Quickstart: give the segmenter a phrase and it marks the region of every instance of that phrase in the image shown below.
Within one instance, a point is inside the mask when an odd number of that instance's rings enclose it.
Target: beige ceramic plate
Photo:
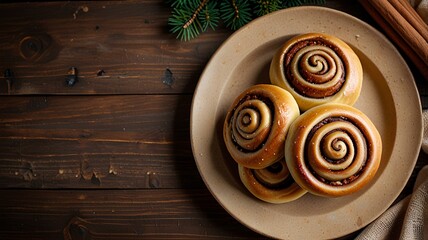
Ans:
[[[191,113],[191,140],[193,152],[200,173],[210,191],[220,204],[234,217],[248,227],[259,233],[275,238],[304,239],[322,239],[339,237],[360,229],[372,221],[388,208],[403,189],[414,167],[420,149],[422,130],[421,108],[418,93],[411,74],[405,62],[390,42],[373,28],[350,15],[327,8],[317,7],[299,7],[279,11],[253,21],[232,35],[216,52],[206,67],[201,77],[194,96]],[[268,70],[272,56],[282,43],[293,36],[309,32],[321,32],[334,35],[342,39],[350,45],[361,59],[364,71],[364,80],[361,94],[355,106],[370,117],[380,132],[383,142],[384,149],[380,168],[371,184],[355,194],[334,199],[319,197],[309,194],[291,203],[276,205],[265,203],[250,195],[240,182],[236,166],[226,150],[222,139],[222,126],[227,109],[239,93],[255,83],[269,83]]]

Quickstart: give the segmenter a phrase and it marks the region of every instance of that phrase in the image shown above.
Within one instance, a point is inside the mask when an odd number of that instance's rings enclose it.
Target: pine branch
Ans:
[[[178,1],[182,1],[181,5],[174,8],[172,15],[169,19],[169,23],[172,27],[170,32],[177,34],[177,38],[186,41],[190,40],[196,37],[200,34],[200,31],[204,31],[204,26],[202,25],[198,16],[201,12],[207,5],[209,0],[196,1],[186,0],[188,1],[182,0],[176,0]]]
[[[255,10],[255,14],[258,16],[262,16],[267,14],[278,10],[282,8],[281,0],[252,0],[254,1],[256,5]]]
[[[209,27],[214,30],[218,25],[220,18],[220,12],[218,8],[217,7],[217,2],[215,1],[209,1],[203,8],[200,13],[198,17],[200,21],[202,24],[202,31],[206,31],[208,27]]]
[[[283,2],[282,4],[284,8],[299,6],[304,5],[321,5],[325,4],[325,0],[283,0]]]
[[[326,1],[327,0],[305,0],[304,3],[304,4],[317,5],[324,5]]]
[[[302,3],[306,0],[284,0],[283,3],[283,7],[285,8],[299,6],[304,4]]]
[[[197,18],[198,15],[203,8],[207,3],[210,0],[203,0],[198,6],[196,9],[193,13],[192,17],[183,25],[183,29],[185,29],[189,27],[189,26],[193,24],[193,23]]]
[[[180,7],[187,3],[189,1],[187,0],[167,0],[168,3],[173,7]]]
[[[220,8],[221,16],[225,23],[227,27],[228,27],[233,30],[235,30],[241,27],[252,20],[253,18],[252,14],[251,13],[251,8],[248,0],[226,0],[221,2]]]
[[[199,36],[199,34],[208,30],[208,28],[215,30],[221,21],[229,28],[233,30],[238,29],[257,17],[285,8],[306,5],[320,5],[325,4],[326,0],[165,0],[170,4],[173,9],[167,24],[171,27],[170,31],[176,35],[179,40],[188,41]]]

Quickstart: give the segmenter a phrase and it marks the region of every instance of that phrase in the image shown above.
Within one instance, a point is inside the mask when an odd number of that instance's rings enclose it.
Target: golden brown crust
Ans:
[[[227,148],[233,159],[238,163],[246,167],[254,169],[259,169],[264,168],[283,158],[285,137],[289,127],[294,120],[300,114],[297,103],[289,92],[279,87],[268,84],[260,84],[251,87],[240,94],[235,100],[229,109],[224,123],[223,132],[224,140]]]
[[[285,155],[290,172],[297,183],[309,192],[318,195],[330,197],[336,197],[346,195],[358,191],[373,178],[380,164],[382,149],[382,144],[380,136],[375,126],[365,114],[353,107],[347,105],[334,103],[321,105],[310,109],[295,120],[289,130],[285,146]]]
[[[281,87],[289,91],[296,100],[301,110],[305,111],[315,106],[330,102],[336,102],[351,105],[355,103],[360,93],[363,78],[361,62],[353,50],[343,41],[333,36],[319,33],[309,33],[294,37],[288,41],[277,51],[272,60],[270,70],[270,78],[272,83]]]
[[[240,178],[246,188],[256,197],[266,202],[273,203],[286,203],[297,199],[304,195],[307,191],[302,189],[299,185],[297,185],[291,176],[287,167],[284,159],[264,169],[252,169],[241,166],[243,165],[238,165]]]

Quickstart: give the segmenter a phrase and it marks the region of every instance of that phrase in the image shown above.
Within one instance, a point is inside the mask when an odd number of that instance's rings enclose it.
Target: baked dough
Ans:
[[[259,84],[251,87],[246,90],[239,95],[232,104],[227,113],[224,124],[223,131],[224,141],[227,148],[233,159],[239,164],[246,167],[254,169],[260,169],[265,168],[284,157],[284,151],[285,139],[288,129],[291,124],[300,114],[297,103],[289,92],[277,86],[269,84]]]
[[[307,191],[302,189],[299,185],[297,185],[291,176],[286,164],[285,159],[283,159],[264,169],[252,169],[241,166],[243,165],[238,165],[240,178],[246,188],[255,196],[263,201],[276,204],[289,202],[297,199],[304,195]]]
[[[289,91],[296,100],[301,110],[305,111],[315,106],[326,103],[335,102],[353,105],[359,97],[363,78],[363,72],[361,63],[358,57],[352,49],[344,42],[338,38],[330,35],[319,33],[309,33],[294,37],[289,40],[277,51],[272,60],[270,68],[270,77],[271,83],[279,86]]]
[[[298,117],[290,127],[285,144],[285,156],[287,164],[294,179],[301,187],[313,194],[329,197],[336,197],[350,194],[359,190],[370,182],[375,175],[381,161],[382,145],[381,138],[375,126],[365,114],[355,108],[348,105],[334,103],[321,105],[310,109]]]

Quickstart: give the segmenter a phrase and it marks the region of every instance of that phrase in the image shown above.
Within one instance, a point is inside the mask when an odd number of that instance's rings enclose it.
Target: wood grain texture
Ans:
[[[189,126],[191,95],[120,95],[116,96],[36,96],[30,97],[18,96],[0,97],[0,187],[51,188],[168,188],[199,187],[203,186],[191,152]]]
[[[0,239],[212,239],[261,239],[261,236],[244,227],[227,213],[212,197],[206,189],[196,190],[158,190],[109,190],[107,195],[105,191],[64,190],[58,191],[41,190],[35,191],[4,190],[0,191],[0,232]]]
[[[0,72],[0,95],[45,94],[72,94],[77,95],[110,94],[191,94],[205,65],[218,47],[232,32],[221,26],[216,32],[210,30],[191,42],[180,42],[170,33],[167,25],[170,9],[164,1],[154,0],[144,0],[142,1],[105,1],[83,2],[40,2],[0,4]],[[365,13],[356,2],[327,1],[327,7],[343,10],[358,17],[364,17]],[[77,69],[78,82],[72,87],[67,85],[65,79],[71,66]],[[12,72],[11,77],[5,77],[5,71]]]
[[[151,94],[192,93],[203,67],[217,48],[230,34],[228,30],[209,31],[193,42],[180,42],[170,33],[167,25],[170,9],[164,1],[148,0],[142,1],[77,2],[41,2],[6,4],[0,5],[0,67],[2,73],[9,68],[13,73],[13,82],[8,92],[3,73],[0,78],[0,94]],[[72,88],[65,85],[65,78],[70,67],[77,67],[78,81]]]
[[[205,33],[190,42],[180,42],[170,33],[167,25],[170,9],[163,0],[138,0],[140,1],[38,2],[0,4],[0,96],[0,138],[0,239],[266,239],[233,219],[215,200],[205,186],[198,172],[191,152],[189,126],[191,100],[198,78],[210,57],[231,32],[223,28]],[[374,25],[374,22],[356,1],[328,0],[326,6],[346,12]],[[416,176],[421,167],[428,164],[426,154],[421,154],[411,178],[397,201],[410,193]],[[70,67],[76,67],[78,80],[72,87],[65,84]],[[426,82],[420,82],[421,95],[428,95]],[[353,239],[354,235],[342,239]]]

